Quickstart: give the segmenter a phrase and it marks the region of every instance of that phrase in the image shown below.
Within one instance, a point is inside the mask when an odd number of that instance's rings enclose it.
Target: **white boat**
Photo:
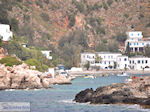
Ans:
[[[130,78],[128,79],[126,79],[125,82],[130,82],[134,81]]]
[[[125,73],[119,74],[116,75],[118,76],[129,76],[129,74],[128,74],[124,72]]]
[[[84,76],[84,78],[93,78],[91,79],[97,78],[91,75],[88,76]]]

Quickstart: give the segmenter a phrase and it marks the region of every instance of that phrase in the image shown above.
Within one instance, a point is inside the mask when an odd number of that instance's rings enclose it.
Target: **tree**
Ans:
[[[89,61],[83,66],[88,70],[89,70],[90,66],[90,62]]]
[[[150,45],[147,45],[144,49],[144,55],[148,57],[150,57]]]
[[[118,68],[117,67],[117,62],[114,62],[114,69]]]
[[[130,46],[129,45],[130,43],[128,41],[125,53],[127,56],[130,56]]]
[[[98,63],[103,59],[99,56],[98,55],[97,53],[96,55],[95,62]]]

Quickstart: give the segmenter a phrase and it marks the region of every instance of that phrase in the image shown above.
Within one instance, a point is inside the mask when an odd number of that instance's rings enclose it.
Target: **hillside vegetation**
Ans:
[[[126,37],[125,34],[126,31],[130,31],[131,29],[140,30],[144,32],[144,36],[146,37],[150,36],[150,4],[148,0],[0,0],[0,23],[6,23],[11,25],[13,31],[15,32],[16,38],[21,43],[26,43],[30,46],[34,46],[38,48],[42,48],[49,49],[53,50],[54,60],[53,64],[63,63],[68,66],[75,66],[79,65],[79,53],[83,51],[112,51],[116,52],[120,44],[123,43]]]

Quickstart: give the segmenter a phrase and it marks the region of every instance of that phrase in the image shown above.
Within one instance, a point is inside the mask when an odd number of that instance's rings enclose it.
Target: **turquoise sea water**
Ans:
[[[109,85],[113,83],[119,83],[124,82],[127,77],[109,76],[107,77],[98,77],[95,79],[90,79],[78,78],[72,81],[72,85],[57,85],[53,86],[53,89],[33,90],[25,91],[21,90],[9,91],[0,91],[0,101],[3,102],[30,102],[31,104],[31,112],[150,112],[150,110],[148,109],[143,109],[136,105],[99,105],[81,104],[73,102],[72,101],[77,93],[87,88],[91,88],[96,89],[97,87]]]

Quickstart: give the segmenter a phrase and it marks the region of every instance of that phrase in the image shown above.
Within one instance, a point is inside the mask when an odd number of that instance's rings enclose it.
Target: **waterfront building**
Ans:
[[[81,53],[81,65],[82,67],[89,62],[89,64],[95,63],[95,58],[96,54],[95,53],[85,52],[83,53]]]
[[[116,65],[117,57],[123,55],[120,53],[106,52],[97,52],[96,55],[94,63],[91,63],[91,67],[94,67],[95,66],[99,68],[100,69],[112,69],[116,68]]]
[[[10,25],[4,24],[0,24],[0,37],[3,41],[7,41],[11,40],[11,39],[13,36],[13,34],[10,29]]]
[[[150,68],[150,58],[142,56],[137,56],[129,58],[129,65],[130,69],[138,70],[142,70]]]
[[[116,63],[117,59],[117,57],[123,55],[120,53],[104,52],[88,53],[90,52],[86,53],[88,52],[84,53],[81,53],[81,65],[82,67],[89,62],[91,68],[96,68],[94,67],[101,69],[111,69],[115,68]]]
[[[127,32],[127,40],[125,42],[125,48],[126,50],[129,49],[129,51],[134,53],[137,52],[144,52],[144,47],[147,47],[145,46],[150,45],[150,40],[147,39],[147,40],[143,38],[143,35],[141,31],[130,31],[132,32]]]
[[[112,69],[125,70],[129,69],[138,70],[145,70],[149,68],[150,68],[150,58],[142,56],[129,57],[121,54],[121,53],[102,52],[98,52],[94,53],[81,53],[81,63],[82,67],[89,62],[91,70],[92,69]]]
[[[128,56],[122,55],[123,56],[118,56],[117,59],[117,69],[122,70],[129,69],[129,60]]]
[[[52,60],[52,56],[50,55],[52,51],[50,50],[45,50],[40,52],[42,52],[42,53],[47,59]]]

